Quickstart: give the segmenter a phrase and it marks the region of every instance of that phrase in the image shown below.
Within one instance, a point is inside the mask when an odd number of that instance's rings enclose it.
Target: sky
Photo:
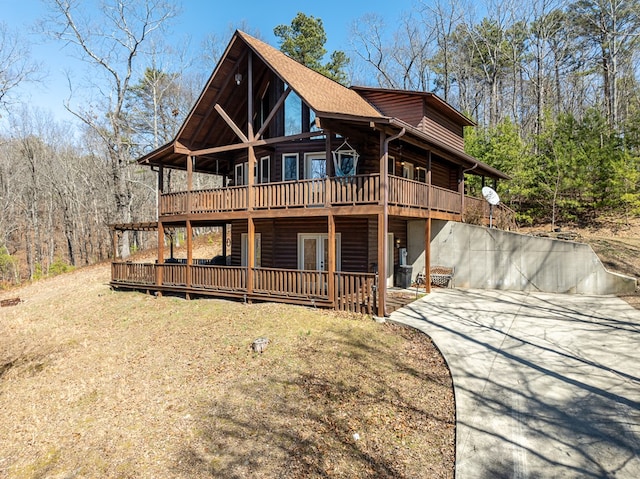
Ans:
[[[400,16],[401,12],[410,11],[419,0],[326,0],[310,2],[276,2],[248,0],[236,2],[232,0],[182,0],[180,16],[172,20],[170,40],[182,44],[188,37],[191,48],[200,48],[204,38],[213,33],[226,45],[230,38],[232,30],[241,25],[246,25],[249,33],[259,32],[261,39],[277,47],[277,41],[272,29],[279,24],[289,24],[299,11],[322,20],[327,36],[327,51],[342,50],[349,54],[349,35],[353,22],[367,13],[376,13],[382,15],[391,27]],[[47,13],[44,0],[0,0],[0,20],[13,29],[18,29],[33,42],[39,42],[31,47],[32,58],[42,66],[43,81],[38,84],[27,84],[18,91],[21,99],[28,99],[31,105],[50,112],[58,119],[71,119],[70,115],[64,111],[63,102],[69,93],[66,71],[71,71],[73,76],[87,69],[87,65],[73,58],[72,49],[52,39],[45,39],[32,33],[33,25]],[[80,0],[87,4],[98,4],[100,0]]]

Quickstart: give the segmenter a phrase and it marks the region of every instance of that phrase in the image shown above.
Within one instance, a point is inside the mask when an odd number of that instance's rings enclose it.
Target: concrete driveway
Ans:
[[[456,479],[503,478],[640,478],[640,312],[614,297],[475,290],[441,289],[393,313],[390,319],[420,329],[430,336],[443,354],[450,367],[454,383],[456,403]]]

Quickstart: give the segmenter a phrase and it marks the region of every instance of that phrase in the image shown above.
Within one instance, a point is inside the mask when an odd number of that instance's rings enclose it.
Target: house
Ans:
[[[465,196],[465,176],[476,175],[494,182],[507,175],[465,154],[463,130],[474,123],[432,93],[361,87],[347,88],[299,64],[275,48],[238,30],[174,140],[137,160],[158,172],[158,217],[155,223],[113,225],[114,239],[122,230],[158,230],[158,258],[155,263],[139,264],[114,259],[111,286],[199,295],[288,302],[384,315],[387,290],[402,273],[404,283],[429,270],[431,219],[464,221],[469,211],[488,211],[483,200]],[[223,262],[193,257],[193,229],[203,227],[221,227]],[[187,257],[178,262],[167,255],[165,240],[168,231],[185,230]],[[165,174],[168,169],[186,170],[186,184],[182,191],[165,191]],[[221,187],[195,191],[192,178],[197,174],[219,175],[223,180]]]

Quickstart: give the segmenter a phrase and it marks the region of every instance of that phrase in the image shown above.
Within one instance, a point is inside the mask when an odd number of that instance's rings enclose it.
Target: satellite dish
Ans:
[[[499,197],[496,191],[489,187],[486,186],[482,188],[482,194],[483,196],[489,204],[493,206],[498,204],[500,201]]]

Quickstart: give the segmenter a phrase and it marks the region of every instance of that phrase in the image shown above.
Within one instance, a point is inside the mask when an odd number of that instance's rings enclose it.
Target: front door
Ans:
[[[298,240],[298,268],[302,270],[313,271],[328,271],[328,235],[315,233],[307,234],[300,233]],[[340,251],[340,233],[336,234],[336,270],[339,270],[341,252]]]

